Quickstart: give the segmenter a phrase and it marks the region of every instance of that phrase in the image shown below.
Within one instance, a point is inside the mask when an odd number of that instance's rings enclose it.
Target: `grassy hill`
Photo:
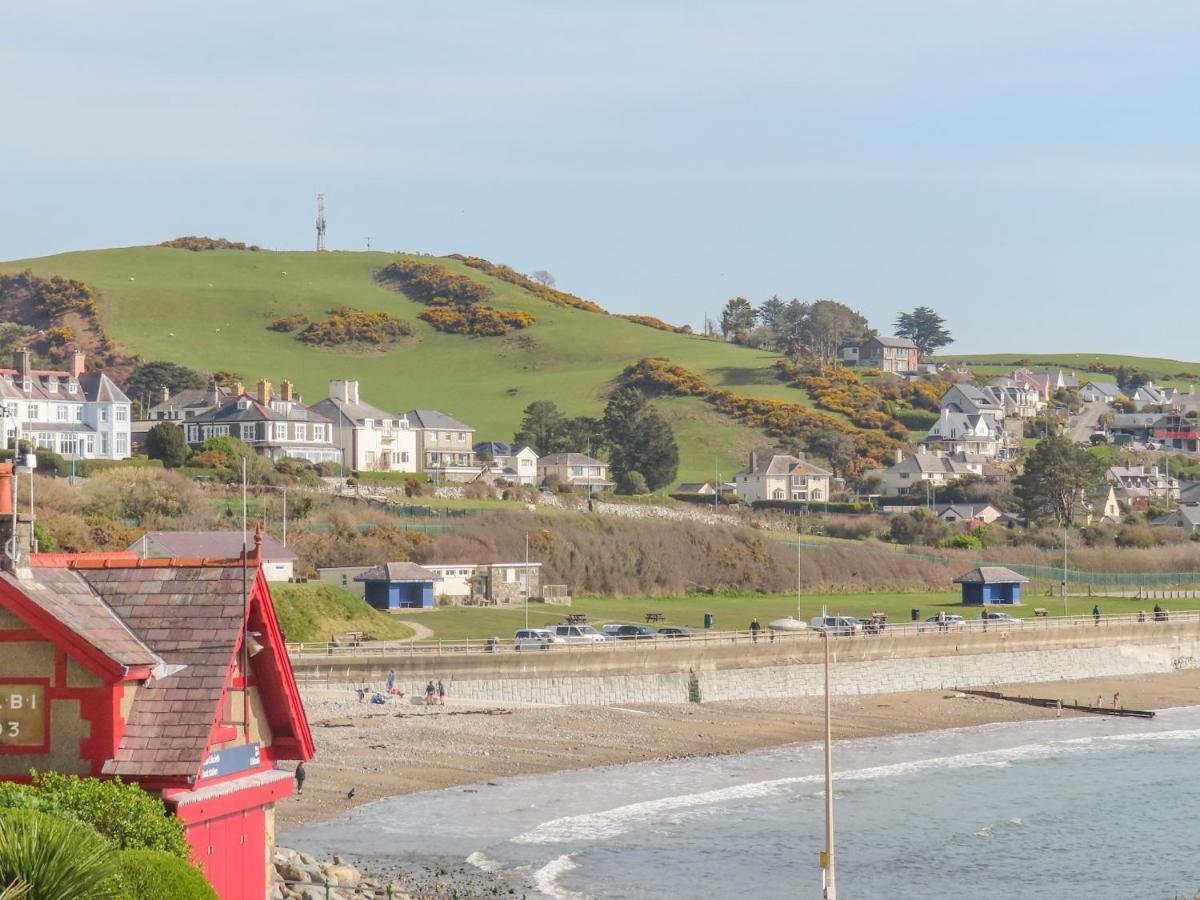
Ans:
[[[701,373],[709,383],[752,396],[808,402],[804,392],[777,380],[771,368],[777,356],[704,338],[651,329],[616,317],[556,306],[449,258],[436,260],[451,270],[487,283],[496,294],[488,303],[499,309],[525,309],[538,317],[534,326],[504,337],[473,338],[439,332],[416,317],[425,307],[375,283],[374,272],[399,257],[387,253],[192,251],[158,246],[77,252],[0,264],[0,272],[29,268],[41,276],[57,274],[79,279],[98,289],[102,319],[116,344],[149,360],[169,360],[207,371],[226,369],[242,374],[249,385],[262,378],[294,381],[309,403],[325,396],[329,378],[359,378],[364,399],[386,409],[438,408],[477,426],[479,439],[511,439],[524,407],[535,400],[554,400],[568,415],[597,414],[603,407],[605,390],[626,365],[646,356],[661,356]],[[675,423],[681,450],[680,481],[710,478],[718,467],[726,478],[742,465],[745,451],[765,441],[760,433],[720,417],[698,400],[667,398],[658,403]],[[412,324],[418,339],[384,351],[363,353],[316,348],[265,327],[281,315],[302,313],[316,320],[338,305],[391,312]]]

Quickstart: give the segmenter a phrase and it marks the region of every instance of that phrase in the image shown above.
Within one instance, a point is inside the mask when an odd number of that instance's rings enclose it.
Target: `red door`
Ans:
[[[265,815],[261,805],[250,809],[239,811],[194,824],[189,830],[189,836],[206,876],[221,900],[264,900],[266,893],[266,856]]]

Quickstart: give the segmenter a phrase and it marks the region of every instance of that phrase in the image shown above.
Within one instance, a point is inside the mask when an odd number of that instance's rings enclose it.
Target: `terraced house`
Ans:
[[[187,420],[183,425],[189,446],[198,447],[210,437],[229,436],[242,440],[261,454],[273,460],[296,458],[314,462],[342,462],[342,451],[335,445],[332,422],[303,405],[290,382],[283,381],[279,396],[273,395],[271,381],[259,380],[256,395],[239,393],[212,410]]]
[[[0,368],[0,446],[11,447],[17,441],[28,441],[42,449],[53,451],[67,458],[90,459],[124,459],[130,457],[130,400],[111,379],[102,373],[85,373],[85,354],[75,351],[66,370],[33,369],[30,351],[22,349],[15,352],[13,368]]]

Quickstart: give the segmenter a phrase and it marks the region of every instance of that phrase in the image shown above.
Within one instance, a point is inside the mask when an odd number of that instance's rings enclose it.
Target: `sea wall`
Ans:
[[[428,681],[442,679],[452,697],[515,703],[606,705],[631,703],[733,700],[761,697],[785,698],[816,695],[823,690],[823,642],[809,634],[796,638],[649,648],[626,645],[609,648],[497,654],[455,654],[325,659],[304,657],[293,661],[299,683],[314,685],[348,684],[380,688],[390,668],[396,672],[396,686],[412,698],[421,696]],[[1174,622],[1115,627],[1066,627],[957,634],[916,634],[832,640],[832,691],[840,696],[1139,675],[1200,668],[1200,622]]]

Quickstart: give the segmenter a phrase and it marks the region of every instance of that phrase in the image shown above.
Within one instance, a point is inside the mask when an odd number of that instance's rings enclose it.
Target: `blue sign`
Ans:
[[[202,767],[201,778],[205,779],[225,776],[256,768],[261,764],[260,745],[255,742],[214,751],[206,758]]]

